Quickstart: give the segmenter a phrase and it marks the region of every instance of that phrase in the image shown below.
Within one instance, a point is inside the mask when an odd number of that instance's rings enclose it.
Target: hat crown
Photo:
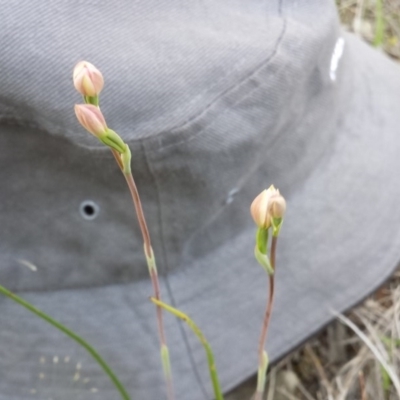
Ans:
[[[46,275],[18,281],[23,288],[32,289],[123,282],[147,276],[141,251],[141,234],[136,226],[131,238],[133,212],[124,183],[106,149],[99,149],[97,142],[78,125],[73,114],[73,104],[79,101],[72,84],[71,73],[73,66],[82,56],[96,65],[104,74],[105,86],[101,96],[101,107],[109,127],[117,131],[131,147],[133,160],[132,168],[141,193],[161,272],[190,265],[192,261],[210,254],[245,229],[253,226],[248,210],[252,199],[264,188],[274,182],[286,195],[304,180],[333,140],[330,129],[334,122],[339,78],[332,79],[332,56],[340,33],[333,3],[314,1],[312,12],[305,14],[293,4],[282,4],[277,1],[251,6],[238,1],[210,4],[206,8],[184,7],[178,1],[152,8],[148,3],[148,18],[134,18],[131,2],[121,3],[130,9],[135,23],[125,16],[124,6],[105,5],[119,22],[117,31],[112,29],[108,13],[86,15],[93,23],[85,21],[86,25],[103,28],[83,42],[73,32],[80,31],[82,21],[62,2],[65,25],[61,30],[57,23],[34,27],[40,40],[52,33],[53,40],[43,59],[37,56],[34,44],[23,35],[15,37],[16,46],[5,47],[4,72],[0,78],[5,98],[0,104],[3,123],[9,121],[23,126],[29,124],[30,129],[18,131],[17,141],[8,140],[10,155],[15,146],[19,147],[19,169],[40,177],[40,182],[32,180],[23,187],[12,187],[22,205],[24,217],[31,225],[24,235],[30,239],[22,258],[30,258],[47,270]],[[87,200],[94,201],[101,210],[95,221],[81,220],[78,209]],[[35,237],[34,229],[47,221],[48,233]],[[17,248],[21,235],[15,230],[11,246]],[[21,63],[20,47],[31,63]],[[32,14],[32,20],[23,21],[28,28],[38,19]],[[40,251],[45,248],[53,248],[51,255]],[[70,42],[68,46],[59,46],[67,37]],[[46,192],[52,192],[50,206]],[[64,279],[60,279],[59,269],[63,269]],[[10,259],[16,259],[18,252],[13,252]],[[126,37],[132,38],[127,47]],[[24,146],[19,144],[24,135]],[[40,13],[40,6],[33,12]]]

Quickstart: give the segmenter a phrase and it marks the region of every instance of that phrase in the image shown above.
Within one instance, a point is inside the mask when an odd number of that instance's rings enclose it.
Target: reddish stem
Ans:
[[[277,237],[273,236],[271,244],[270,260],[271,266],[274,271],[274,275],[269,275],[269,293],[266,310],[264,317],[262,329],[259,341],[259,346],[258,350],[259,356],[259,366],[262,366],[263,362],[263,355],[265,343],[266,342],[269,325],[272,313],[274,299],[275,287],[275,279],[274,281],[275,273],[276,247],[277,245]],[[263,393],[257,392],[256,395],[255,400],[262,400]]]
[[[146,256],[149,258],[153,258],[151,243],[150,237],[146,221],[144,215],[139,195],[134,179],[132,174],[124,174],[129,188],[131,193],[139,223],[143,238],[145,246]]]
[[[123,167],[119,153],[115,150],[111,149],[114,156],[125,178],[129,188],[133,201],[144,243],[144,247],[146,258],[147,260],[152,259],[154,265],[149,271],[154,293],[154,297],[158,300],[161,300],[160,288],[158,276],[152,248],[150,236],[143,210],[138,190],[132,174],[124,174]],[[160,306],[156,306],[158,332],[161,346],[166,345],[166,338],[164,329],[162,309]],[[171,376],[165,380],[167,380],[168,399],[172,400],[175,398]]]
[[[134,180],[132,173],[127,174],[123,173],[132,196],[133,201],[139,224],[143,238],[144,243],[145,247],[146,257],[151,259],[153,256],[151,249],[151,241],[150,236],[144,214],[140,198],[137,187]],[[122,164],[118,154],[114,149],[113,151],[114,155],[121,169]]]
[[[269,277],[269,294],[267,306],[265,314],[261,333],[259,343],[259,362],[261,366],[263,359],[263,357],[264,345],[266,341],[267,337],[268,329],[271,317],[274,297],[274,276],[272,275],[270,276]]]

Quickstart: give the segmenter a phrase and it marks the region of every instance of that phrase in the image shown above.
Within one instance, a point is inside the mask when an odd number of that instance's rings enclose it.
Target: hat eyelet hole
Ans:
[[[94,202],[90,200],[86,200],[81,203],[80,208],[80,214],[83,219],[88,220],[94,220],[98,215],[100,210],[98,205]]]

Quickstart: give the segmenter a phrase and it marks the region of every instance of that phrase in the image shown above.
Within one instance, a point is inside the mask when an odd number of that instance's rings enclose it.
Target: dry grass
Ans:
[[[292,354],[274,368],[274,374],[280,382],[279,387],[275,385],[275,393],[271,398],[278,400],[290,399],[305,400],[400,400],[400,271],[398,271],[390,282],[373,296],[364,302],[361,306],[350,312],[348,316],[339,316],[337,321],[329,326],[320,335],[309,342],[301,349]]]
[[[400,269],[393,277],[390,282],[368,299],[360,306],[350,312],[346,316],[338,315],[336,321],[328,326],[324,331],[284,359],[269,372],[269,384],[265,400],[400,400]],[[254,378],[227,396],[225,400],[243,400],[250,399],[256,385]]]
[[[390,55],[395,58],[400,58],[400,0],[336,0],[342,23],[347,29],[362,37],[372,44],[381,48]]]

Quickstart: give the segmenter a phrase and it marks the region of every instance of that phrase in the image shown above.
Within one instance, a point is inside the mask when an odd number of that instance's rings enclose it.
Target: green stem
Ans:
[[[161,307],[172,314],[181,319],[188,324],[188,325],[199,339],[203,346],[206,352],[209,370],[210,376],[212,382],[215,398],[217,400],[224,400],[220,385],[216,367],[213,353],[211,347],[207,341],[204,335],[198,326],[194,322],[191,318],[179,310],[153,297],[150,297],[152,302],[159,307]]]
[[[262,393],[263,394],[265,389],[266,375],[269,361],[268,360],[268,356],[266,352],[267,351],[263,351],[263,358],[260,364],[259,365],[257,377],[257,385],[256,396],[262,397]]]
[[[4,287],[0,285],[0,292],[36,315],[55,327],[68,336],[84,348],[97,362],[109,377],[120,394],[122,399],[126,400],[130,400],[130,396],[115,374],[105,361],[95,349],[81,337],[54,319],[25,300],[10,291]]]

